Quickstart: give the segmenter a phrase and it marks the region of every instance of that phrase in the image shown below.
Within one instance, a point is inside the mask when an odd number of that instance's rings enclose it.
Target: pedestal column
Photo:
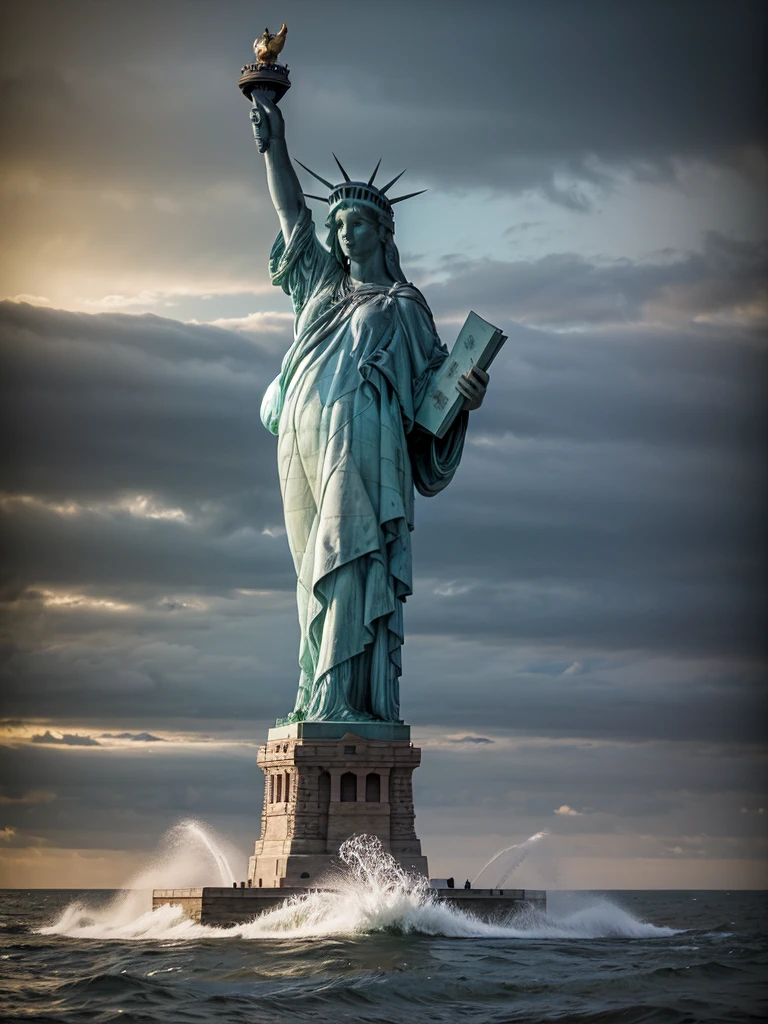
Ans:
[[[278,727],[269,731],[267,744],[259,750],[257,761],[266,776],[265,797],[261,834],[249,864],[249,875],[255,887],[315,886],[338,861],[336,855],[342,842],[357,834],[377,835],[383,845],[405,869],[428,875],[428,867],[415,831],[411,773],[420,763],[421,751],[410,743],[410,726],[394,723],[309,723]],[[290,781],[286,800],[285,786],[286,772]]]

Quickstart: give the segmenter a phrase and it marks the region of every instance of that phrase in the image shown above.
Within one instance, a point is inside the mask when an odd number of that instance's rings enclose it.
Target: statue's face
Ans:
[[[342,251],[351,261],[359,262],[367,259],[381,246],[381,240],[378,224],[357,209],[340,209],[335,216],[335,223],[339,244]]]

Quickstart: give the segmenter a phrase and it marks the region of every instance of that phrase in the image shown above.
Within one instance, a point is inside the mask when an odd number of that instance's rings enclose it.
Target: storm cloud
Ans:
[[[395,1],[382,10],[333,2],[318,7],[290,1],[279,6],[290,26],[286,56],[292,68],[295,94],[288,98],[303,151],[328,152],[328,125],[356,124],[355,158],[377,160],[383,136],[396,159],[401,153],[450,185],[516,187],[528,183],[552,181],[552,167],[571,167],[600,182],[599,171],[588,172],[588,156],[634,165],[637,173],[654,178],[671,172],[672,157],[690,155],[735,160],[740,151],[765,141],[763,13],[759,2],[735,2],[726,10],[716,0],[619,6],[599,0],[578,3],[467,4],[449,0],[436,10]],[[158,170],[205,182],[221,171],[243,131],[244,109],[234,102],[239,63],[248,59],[255,18],[250,4],[225,1],[213,18],[206,7],[172,1],[159,6],[140,2],[122,11],[81,0],[65,9],[54,3],[38,4],[34,13],[19,6],[9,20],[6,40],[4,88],[8,138],[15,152],[41,166],[54,147],[70,173],[105,173],[115,182],[131,182],[143,173],[145,148],[152,147]],[[48,64],[57,102],[41,102],[36,85],[38,65]],[[551,186],[550,197],[573,203],[573,198]],[[385,27],[387,46],[370,45]],[[106,132],[114,139],[109,147],[100,144]],[[100,101],[99,93],[109,89],[109,102]]]
[[[765,357],[755,328],[712,324],[600,323],[588,330],[565,332],[510,325],[511,338],[494,376],[493,393],[473,424],[462,469],[446,495],[419,503],[415,543],[416,593],[406,612],[411,645],[442,637],[482,661],[472,696],[478,723],[499,719],[493,692],[505,693],[511,717],[522,726],[605,734],[604,672],[613,673],[609,723],[632,736],[710,736],[744,719],[754,729],[762,638],[762,499],[758,491],[763,423],[759,397]],[[14,417],[9,433],[16,441],[2,513],[11,551],[7,562],[8,614],[16,619],[19,644],[6,664],[12,681],[9,714],[62,713],[73,689],[93,707],[127,710],[139,692],[148,712],[172,716],[185,689],[195,713],[225,719],[244,713],[260,719],[262,699],[276,707],[263,670],[277,671],[285,694],[293,673],[293,573],[282,529],[272,439],[257,421],[260,396],[278,364],[272,335],[182,324],[152,316],[84,315],[7,303],[3,311],[9,383],[3,406]],[[632,657],[718,663],[692,714],[661,684],[657,695],[666,712],[646,711],[651,678],[640,693],[610,659],[621,659]],[[540,645],[557,650],[552,671],[523,663],[510,676],[490,652]],[[434,712],[449,726],[466,719],[461,672],[451,699]],[[279,623],[270,656],[260,638],[265,615]],[[214,623],[228,622],[228,651],[208,639]],[[455,672],[449,664],[440,668],[443,690],[452,691]],[[67,644],[39,645],[44,632],[68,638]],[[723,717],[717,709],[727,690],[733,712]],[[114,638],[89,653],[95,638]],[[556,297],[558,274],[554,266],[550,290]],[[406,648],[406,693],[412,657]],[[211,673],[221,684],[208,692]]]
[[[577,3],[442,2],[439,9],[396,1],[385,8],[334,1],[317,6],[295,1],[260,8],[256,29],[252,4],[234,0],[210,7],[169,0],[161,5],[140,1],[124,7],[80,0],[65,6],[47,1],[28,9],[17,3],[6,13],[0,85],[4,118],[3,213],[8,248],[3,272],[10,295],[29,294],[77,308],[153,308],[169,303],[205,320],[211,294],[227,294],[230,310],[269,309],[265,269],[273,222],[243,100],[235,86],[241,64],[251,58],[250,43],[264,18],[287,19],[293,88],[283,102],[294,154],[325,177],[332,173],[332,148],[355,175],[367,175],[383,154],[382,173],[392,176],[407,165],[413,188],[427,187],[422,216],[438,220],[451,210],[455,238],[478,239],[475,196],[538,197],[537,215],[555,205],[580,217],[602,213],[606,201],[631,181],[655,191],[667,185],[684,198],[700,169],[735,181],[733,198],[725,187],[709,213],[727,224],[734,203],[745,221],[752,221],[766,174],[764,12],[760,1],[615,4],[592,0]],[[425,231],[407,235],[410,245],[424,245]],[[45,96],[39,88],[40,67],[46,68]],[[534,219],[521,208],[520,223]]]
[[[290,299],[268,283],[267,258],[277,227],[236,80],[257,31],[286,19],[293,88],[283,101],[292,153],[324,175],[333,175],[332,148],[356,176],[383,158],[382,173],[429,192],[396,210],[405,271],[424,292],[449,346],[471,307],[510,335],[492,368],[488,398],[472,418],[463,462],[452,485],[434,500],[418,499],[414,548],[415,593],[407,603],[402,708],[425,752],[416,780],[417,822],[435,874],[470,875],[502,845],[544,829],[559,871],[547,877],[532,855],[523,884],[636,884],[632,865],[647,857],[652,884],[757,884],[765,854],[765,431],[768,230],[763,3],[446,3],[436,6],[283,3],[257,12],[246,2],[109,5],[83,2],[9,6],[2,40],[0,198],[6,242],[0,268],[0,414],[7,450],[0,487],[3,706],[0,834],[8,884],[92,883],[93,857],[114,858],[113,885],[180,815],[209,819],[245,853],[257,833],[261,784],[253,759],[268,725],[291,707],[297,681],[295,577],[283,529],[273,437],[260,426],[259,403],[292,337]]]

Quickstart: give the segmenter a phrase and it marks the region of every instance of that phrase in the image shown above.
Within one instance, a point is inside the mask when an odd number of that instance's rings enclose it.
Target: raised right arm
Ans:
[[[285,139],[285,127],[282,113],[267,93],[260,90],[253,93],[253,107],[251,113],[254,135],[259,149],[265,156],[268,186],[273,204],[278,216],[286,246],[290,240],[300,215],[306,206],[301,187],[289,156]]]

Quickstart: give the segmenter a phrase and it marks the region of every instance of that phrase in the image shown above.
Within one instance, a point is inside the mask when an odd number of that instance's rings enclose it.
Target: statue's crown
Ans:
[[[370,206],[394,220],[393,205],[423,193],[426,189],[391,199],[387,197],[386,192],[406,172],[403,171],[381,188],[376,187],[373,183],[381,162],[379,161],[367,181],[356,181],[351,179],[337,157],[333,154],[335,160],[344,177],[344,181],[336,185],[317,174],[298,160],[296,162],[309,173],[332,191],[327,198],[304,193],[305,197],[328,203],[330,215],[344,200],[350,200]]]

